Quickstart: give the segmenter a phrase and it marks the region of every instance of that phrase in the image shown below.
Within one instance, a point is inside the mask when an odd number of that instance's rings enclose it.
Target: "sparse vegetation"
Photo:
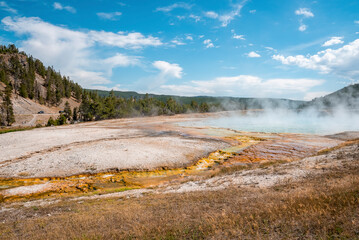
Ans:
[[[233,188],[217,191],[143,196],[139,198],[90,200],[83,202],[67,201],[52,205],[25,209],[12,215],[2,213],[0,228],[2,238],[11,239],[41,239],[45,238],[88,239],[212,239],[331,239],[359,239],[359,184],[358,166],[350,169],[334,171],[325,175],[315,176],[306,179],[301,182],[285,184],[268,189],[244,189]]]
[[[15,128],[0,128],[0,134],[2,134],[12,132],[22,131],[34,129],[34,127],[19,127]]]

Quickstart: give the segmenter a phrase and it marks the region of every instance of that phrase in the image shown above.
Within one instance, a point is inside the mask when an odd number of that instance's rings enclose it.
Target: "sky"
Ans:
[[[308,100],[325,95],[353,83],[359,83],[359,0],[319,0],[315,1],[299,0],[199,0],[195,1],[145,0],[60,0],[56,1],[26,0],[0,0],[0,44],[5,45],[13,43],[22,50],[40,60],[47,66],[53,67],[85,88],[107,90],[136,91],[142,93],[169,94],[187,96],[218,96],[286,98],[300,100]]]

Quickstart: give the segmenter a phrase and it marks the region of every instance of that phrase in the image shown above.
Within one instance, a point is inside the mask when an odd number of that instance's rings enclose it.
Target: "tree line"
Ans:
[[[172,98],[167,99],[165,102],[152,97],[149,97],[147,93],[143,98],[137,99],[132,97],[127,99],[115,96],[113,91],[110,92],[109,96],[105,97],[101,97],[95,92],[87,92],[83,92],[81,104],[79,109],[80,119],[83,121],[87,121],[108,119],[130,117],[148,116],[169,115],[192,112],[209,112],[211,108],[211,105],[204,103],[199,104],[193,100],[190,104],[181,104]]]
[[[51,126],[62,125],[68,123],[74,123],[80,121],[94,121],[110,119],[147,116],[170,115],[178,114],[182,113],[201,112],[201,113],[208,112],[214,109],[213,105],[205,103],[198,104],[195,100],[188,104],[181,104],[172,98],[170,98],[165,101],[150,97],[146,93],[145,97],[138,99],[132,97],[127,99],[120,97],[116,97],[112,90],[108,96],[104,97],[99,96],[96,91],[85,91],[84,89],[82,96],[80,107],[71,109],[68,102],[65,103],[65,107],[64,109],[57,119],[50,118],[46,126]]]

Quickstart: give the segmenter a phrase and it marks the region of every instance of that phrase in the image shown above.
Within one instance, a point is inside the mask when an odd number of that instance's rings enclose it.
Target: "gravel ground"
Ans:
[[[106,140],[73,145],[57,148],[53,151],[35,154],[28,158],[19,162],[9,164],[0,168],[0,177],[20,176],[33,177],[62,176],[74,175],[84,173],[95,173],[110,170],[133,169],[152,169],[162,167],[177,167],[185,165],[209,154],[209,153],[228,146],[228,144],[196,139],[187,139],[182,137],[170,136],[164,137],[144,137],[125,139]]]
[[[174,167],[186,165],[202,157],[206,156],[211,152],[230,146],[228,143],[214,139],[185,135],[177,131],[172,131],[170,126],[168,131],[161,130],[159,126],[163,127],[165,118],[160,117],[142,118],[104,121],[91,123],[71,125],[60,127],[43,128],[26,131],[8,133],[0,135],[0,177],[24,177],[28,178],[39,177],[69,176],[84,173],[93,173],[111,170],[144,169],[154,169],[164,167]]]

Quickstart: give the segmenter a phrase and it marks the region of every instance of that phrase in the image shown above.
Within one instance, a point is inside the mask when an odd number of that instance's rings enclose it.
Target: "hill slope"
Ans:
[[[341,108],[345,108],[351,110],[359,110],[359,84],[352,84],[337,91],[322,97],[314,99],[313,100],[302,105],[301,108],[304,108],[313,107],[317,109],[330,109],[339,107]]]
[[[59,110],[63,110],[66,100],[70,103],[72,108],[80,105],[82,89],[79,85],[69,80],[69,78],[62,76],[51,67],[45,68],[41,61],[33,58],[18,50],[14,45],[0,46],[0,125],[29,125],[35,125],[38,123],[42,124],[48,120],[49,116],[39,116],[39,121],[36,121],[36,114],[41,111],[49,115],[58,115]]]

